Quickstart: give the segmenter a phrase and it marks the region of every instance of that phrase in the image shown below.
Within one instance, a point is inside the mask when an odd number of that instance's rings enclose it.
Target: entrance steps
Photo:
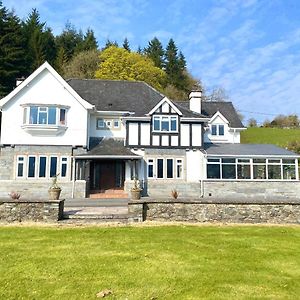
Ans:
[[[103,190],[91,191],[90,196],[88,196],[92,199],[116,199],[129,198],[128,193],[127,193],[123,190],[113,189],[109,189],[107,190]]]

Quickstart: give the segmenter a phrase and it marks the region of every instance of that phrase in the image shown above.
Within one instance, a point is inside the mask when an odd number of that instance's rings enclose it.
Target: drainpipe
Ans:
[[[76,157],[72,156],[72,191],[71,195],[72,199],[74,199],[75,183],[75,158]]]
[[[203,176],[200,181],[200,197],[203,198],[204,196],[204,181]],[[207,154],[206,150],[203,149],[204,153],[204,158],[207,158]],[[204,166],[204,161],[203,164]]]

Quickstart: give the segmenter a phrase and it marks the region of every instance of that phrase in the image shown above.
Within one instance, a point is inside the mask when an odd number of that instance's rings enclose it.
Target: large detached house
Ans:
[[[240,132],[246,129],[241,122],[231,102],[202,102],[200,91],[191,91],[189,100],[177,102],[169,99],[145,83],[128,81],[94,80],[71,79],[66,81],[46,62],[5,97],[0,102],[2,117],[1,121],[0,176],[0,196],[5,196],[13,190],[25,197],[46,198],[52,176],[58,174],[58,183],[62,188],[62,197],[66,198],[114,196],[127,196],[135,177],[139,179],[144,195],[163,198],[170,197],[171,190],[176,189],[181,197],[251,197],[258,195],[266,197],[283,196],[297,197],[298,179],[298,156],[294,153],[272,145],[260,145],[240,144]]]

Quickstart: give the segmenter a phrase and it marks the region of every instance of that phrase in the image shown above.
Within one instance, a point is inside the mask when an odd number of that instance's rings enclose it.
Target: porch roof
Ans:
[[[141,159],[141,156],[137,155],[134,153],[129,149],[124,146],[124,140],[122,139],[106,138],[102,138],[103,139],[99,140],[99,143],[97,144],[86,153],[75,156],[76,159]]]
[[[249,157],[280,157],[299,158],[300,156],[293,152],[277,146],[269,144],[222,144],[205,144],[205,150],[208,156],[217,156],[222,157],[220,156],[242,157],[240,156]]]

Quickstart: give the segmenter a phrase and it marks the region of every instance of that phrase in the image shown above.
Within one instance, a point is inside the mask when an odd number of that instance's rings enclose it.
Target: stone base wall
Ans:
[[[192,222],[201,222],[199,223],[210,222],[239,223],[262,223],[285,224],[300,224],[300,202],[296,203],[218,203],[210,203],[183,201],[159,201],[143,202],[133,201],[129,202],[129,213],[138,216],[143,220],[156,221],[169,221]]]
[[[37,222],[55,222],[63,218],[64,200],[35,201],[17,200],[0,200],[0,222],[22,222],[26,221]]]
[[[0,198],[6,199],[5,198],[9,199],[8,194],[13,191],[18,193],[21,195],[21,199],[49,199],[48,194],[48,190],[51,185],[51,180],[31,180],[0,180]],[[74,198],[86,198],[86,181],[75,181]],[[66,182],[60,181],[58,183],[62,190],[60,198],[64,199],[67,198],[71,198],[72,192],[73,182]]]

